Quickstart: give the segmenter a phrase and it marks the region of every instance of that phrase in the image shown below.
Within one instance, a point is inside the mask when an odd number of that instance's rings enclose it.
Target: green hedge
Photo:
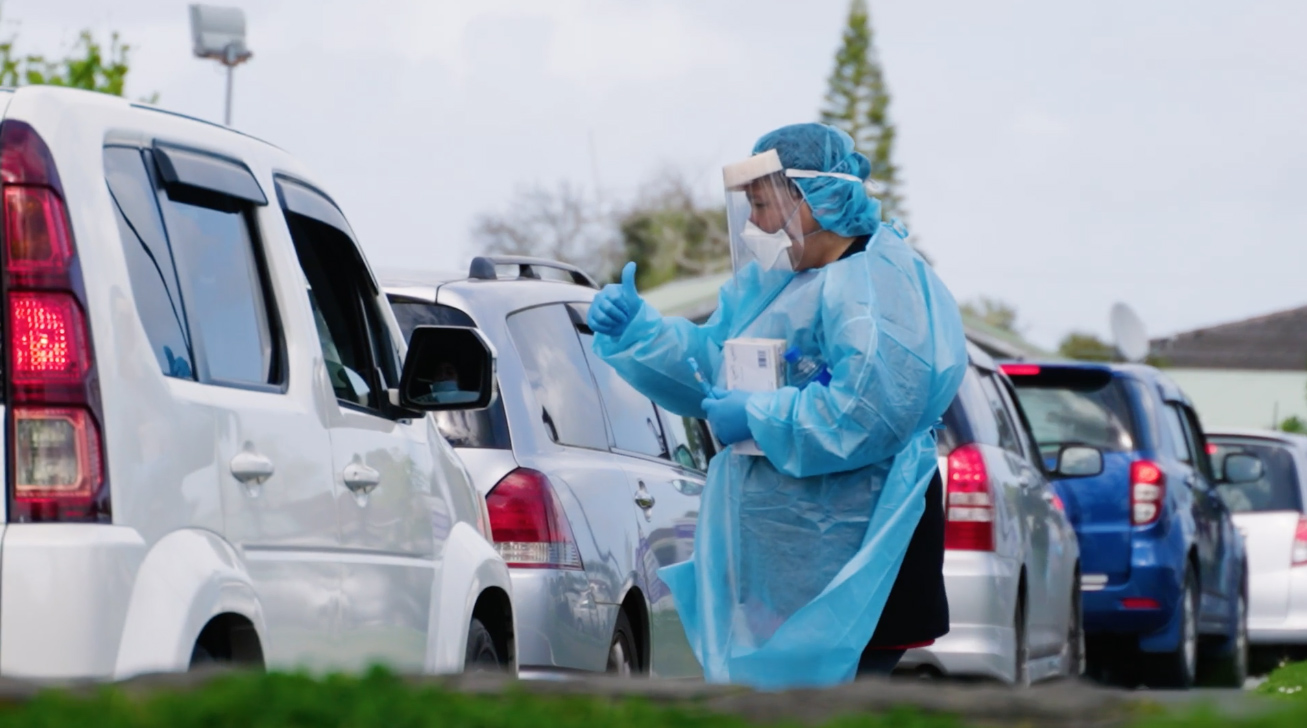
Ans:
[[[360,677],[333,676],[320,679],[288,674],[235,674],[219,677],[199,689],[138,691],[117,685],[84,696],[51,690],[26,703],[0,704],[0,727],[65,728],[91,726],[110,728],[363,728],[373,726],[388,728],[608,728],[744,728],[749,725],[742,718],[708,713],[691,707],[670,707],[635,699],[609,700],[600,698],[535,695],[515,690],[502,695],[473,695],[453,693],[429,686],[413,686],[380,670]],[[1131,728],[1227,727],[1258,728],[1302,728],[1307,725],[1307,700],[1285,701],[1275,714],[1235,720],[1204,711],[1141,716]],[[961,728],[959,719],[904,709],[881,715],[848,716],[825,724],[830,728]]]

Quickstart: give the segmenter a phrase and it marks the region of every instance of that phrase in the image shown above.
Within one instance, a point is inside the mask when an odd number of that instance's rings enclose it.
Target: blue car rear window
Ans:
[[[1060,376],[1053,380],[1021,376],[1012,379],[1042,455],[1046,458],[1055,457],[1062,445],[1073,444],[1087,445],[1108,452],[1128,452],[1136,449],[1136,429],[1126,391],[1119,380],[1100,376],[1087,377],[1081,382],[1072,377]]]

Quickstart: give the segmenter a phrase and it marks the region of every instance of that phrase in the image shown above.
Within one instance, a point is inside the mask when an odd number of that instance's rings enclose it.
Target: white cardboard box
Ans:
[[[784,379],[784,362],[783,357],[786,341],[779,339],[739,338],[726,341],[723,348],[726,388],[749,392],[774,391],[780,387]],[[752,439],[732,445],[732,451],[737,454],[762,456],[762,452]]]

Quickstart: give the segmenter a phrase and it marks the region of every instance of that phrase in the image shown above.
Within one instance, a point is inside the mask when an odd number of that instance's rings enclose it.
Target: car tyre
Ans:
[[[1071,604],[1069,618],[1067,642],[1064,651],[1064,676],[1070,679],[1079,679],[1086,671],[1086,648],[1082,614],[1083,610],[1082,595],[1078,570],[1075,575],[1071,596]]]
[[[1028,637],[1028,629],[1026,613],[1026,599],[1024,591],[1019,592],[1013,621],[1015,637],[1014,646],[1014,663],[1013,684],[1017,687],[1027,687],[1031,684],[1029,671],[1030,653]]]
[[[1235,627],[1234,634],[1220,644],[1220,653],[1214,654],[1200,666],[1202,670],[1202,682],[1206,685],[1220,687],[1243,688],[1249,673],[1249,646],[1247,632],[1247,599],[1241,591],[1236,603]]]
[[[631,677],[639,672],[632,627],[624,611],[619,611],[618,616],[607,659],[606,673],[622,677]]]
[[[480,620],[474,617],[470,624],[465,655],[465,672],[496,672],[503,669],[503,665],[490,632]]]
[[[1199,594],[1197,580],[1193,567],[1189,566],[1186,570],[1181,603],[1177,606],[1181,609],[1180,639],[1175,651],[1150,656],[1155,669],[1145,671],[1145,680],[1149,687],[1188,689],[1194,685],[1197,675],[1199,639],[1198,630]]]

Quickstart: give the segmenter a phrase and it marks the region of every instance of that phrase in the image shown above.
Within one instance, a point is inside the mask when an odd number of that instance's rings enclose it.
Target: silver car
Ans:
[[[971,365],[955,400],[946,413],[938,444],[941,474],[945,484],[946,514],[944,575],[950,615],[950,631],[931,646],[909,650],[900,663],[900,670],[983,677],[1021,685],[1057,676],[1077,676],[1084,670],[1078,544],[1009,382],[986,353],[970,345]],[[1102,470],[1101,454],[1088,448],[1067,448],[1058,465],[1070,476],[1092,476]]]
[[[1213,463],[1221,476],[1228,455],[1242,453],[1257,456],[1263,465],[1260,477],[1247,483],[1218,485],[1218,489],[1244,539],[1248,564],[1248,638],[1253,650],[1252,660],[1264,669],[1285,656],[1301,659],[1307,656],[1307,508],[1307,437],[1281,432],[1246,430],[1208,432],[1208,441],[1215,449]]]
[[[669,677],[701,674],[667,587],[657,576],[657,569],[686,560],[691,554],[700,497],[714,444],[704,421],[668,414],[632,388],[592,353],[586,314],[597,287],[582,271],[561,264],[531,259],[481,257],[462,275],[398,273],[382,277],[397,319],[406,336],[421,325],[474,326],[497,348],[499,397],[488,409],[437,414],[438,427],[458,452],[487,501],[494,541],[510,568],[517,619],[518,659],[523,676],[545,676],[567,671],[601,671]]]

